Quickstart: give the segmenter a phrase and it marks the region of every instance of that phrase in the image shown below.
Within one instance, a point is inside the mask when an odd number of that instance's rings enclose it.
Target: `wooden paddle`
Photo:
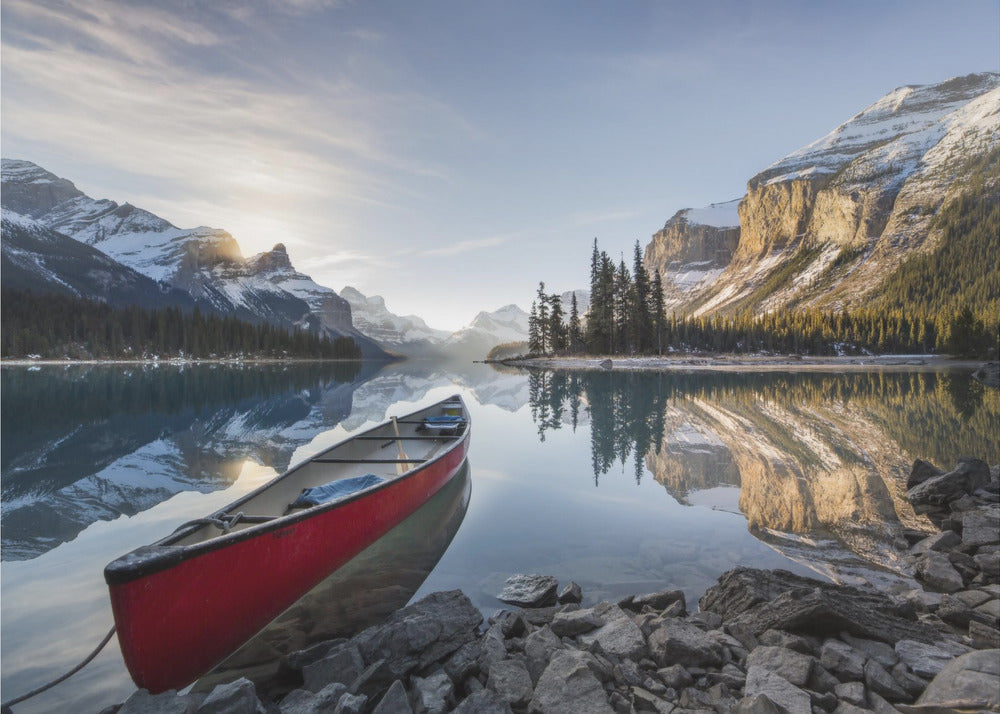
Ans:
[[[404,460],[408,458],[403,448],[401,440],[399,440],[400,435],[397,422],[397,418],[394,415],[391,419],[395,433],[398,452],[398,457],[400,460]],[[409,465],[402,463],[397,463],[397,475],[403,474],[408,469]]]

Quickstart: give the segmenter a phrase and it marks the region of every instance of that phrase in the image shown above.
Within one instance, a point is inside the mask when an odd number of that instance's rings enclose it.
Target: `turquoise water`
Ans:
[[[430,591],[460,587],[487,614],[501,605],[494,597],[507,575],[538,571],[581,583],[588,601],[667,587],[684,588],[690,607],[719,574],[736,565],[783,568],[849,582],[875,578],[904,587],[890,571],[899,561],[891,541],[902,527],[928,527],[900,498],[911,460],[920,456],[949,467],[963,453],[999,462],[1000,398],[960,373],[926,372],[879,373],[643,374],[498,372],[483,364],[454,367],[415,362],[383,367],[352,365],[3,368],[2,378],[2,562],[0,568],[3,698],[11,698],[67,670],[89,652],[112,624],[102,570],[109,561],[227,503],[313,453],[375,423],[460,392],[472,412],[473,430],[468,469],[426,507],[327,581],[205,681],[268,671],[283,652],[327,636],[347,633]],[[72,704],[92,712],[126,697],[133,689],[114,641],[85,671],[17,711],[52,711]]]

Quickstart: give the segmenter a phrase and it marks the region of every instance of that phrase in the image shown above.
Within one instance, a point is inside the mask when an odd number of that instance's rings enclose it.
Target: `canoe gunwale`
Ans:
[[[235,514],[241,505],[284,480],[293,476],[295,472],[331,451],[361,436],[367,435],[392,423],[391,418],[357,434],[350,436],[300,462],[266,483],[204,518],[183,524],[169,535],[151,544],[139,547],[109,563],[104,570],[105,581],[110,586],[120,585],[176,566],[189,559],[289,527],[362,499],[373,497],[378,493],[427,469],[448,456],[468,440],[470,432],[467,408],[459,395],[455,395],[405,415],[409,417],[448,402],[459,401],[465,416],[465,428],[445,449],[401,474],[341,499],[277,516],[266,522],[253,524],[237,531],[227,532],[200,542],[183,545],[174,544],[205,526],[205,519],[218,519],[222,516]],[[438,435],[431,440],[443,441]],[[391,435],[386,437],[386,441],[394,440]]]

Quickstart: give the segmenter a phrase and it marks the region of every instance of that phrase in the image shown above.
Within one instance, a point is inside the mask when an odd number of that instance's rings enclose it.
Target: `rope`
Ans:
[[[116,628],[113,625],[98,646],[81,662],[75,667],[61,676],[21,696],[3,703],[0,706],[5,713],[10,711],[10,707],[33,697],[51,688],[64,681],[82,669],[94,659],[108,643],[115,634]]]

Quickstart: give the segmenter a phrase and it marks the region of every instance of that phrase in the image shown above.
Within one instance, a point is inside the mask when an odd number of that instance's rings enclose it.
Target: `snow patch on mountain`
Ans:
[[[720,203],[714,203],[702,208],[690,208],[680,212],[685,216],[689,223],[723,228],[739,226],[738,206],[743,197],[729,201]]]
[[[415,315],[400,316],[390,311],[381,296],[366,296],[355,288],[347,286],[339,294],[350,303],[355,326],[387,350],[413,356],[431,356],[449,335],[449,331],[430,328],[422,318]]]

